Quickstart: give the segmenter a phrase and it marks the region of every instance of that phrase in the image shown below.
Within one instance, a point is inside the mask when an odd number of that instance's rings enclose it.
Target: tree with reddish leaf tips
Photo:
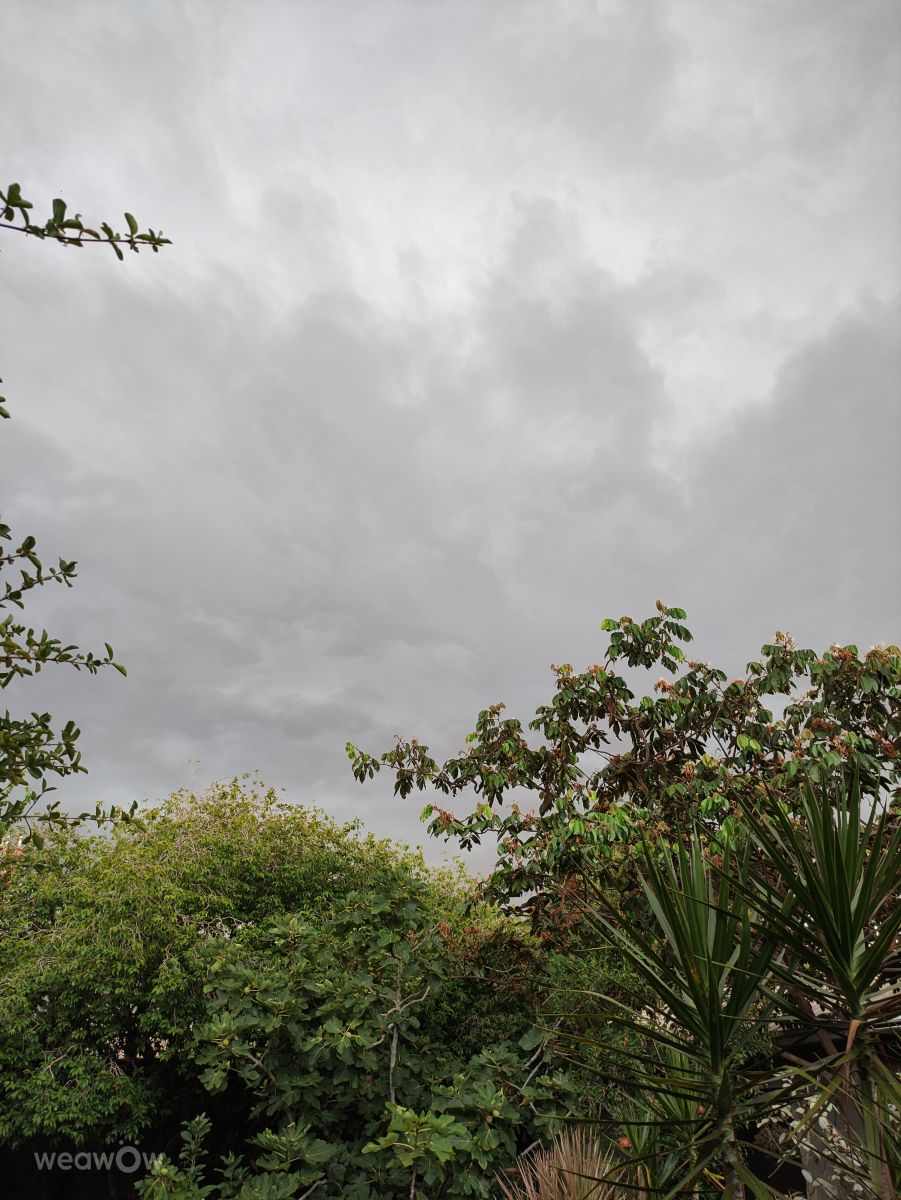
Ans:
[[[487,888],[505,902],[527,896],[539,923],[551,905],[559,916],[559,898],[552,899],[554,886],[602,864],[611,883],[630,868],[645,846],[672,847],[684,831],[697,828],[715,851],[737,828],[737,797],[791,793],[803,777],[818,784],[855,771],[864,796],[889,796],[896,804],[901,791],[901,650],[878,645],[862,655],[856,646],[832,646],[821,654],[797,647],[789,635],[778,633],[738,679],[707,663],[687,659],[683,649],[692,639],[683,610],[658,603],[656,614],[640,622],[626,616],[601,623],[610,640],[602,661],[577,674],[569,664],[553,667],[556,688],[550,704],[539,707],[528,727],[542,738],[530,743],[519,720],[505,717],[502,703],[483,709],[462,753],[438,764],[419,740],[398,738],[395,747],[375,757],[347,744],[355,777],[362,783],[384,767],[395,775],[395,792],[403,796],[427,788],[448,797],[475,792],[476,804],[464,814],[430,801],[422,813],[432,835],[457,839],[463,850],[497,838],[499,856]],[[644,696],[633,692],[636,671],[664,671]]]

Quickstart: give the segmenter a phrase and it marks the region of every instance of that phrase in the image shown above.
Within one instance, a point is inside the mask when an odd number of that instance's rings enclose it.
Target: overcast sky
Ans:
[[[130,674],[91,678],[55,670],[5,696],[13,709],[42,707],[80,722],[89,776],[61,783],[67,804],[158,799],[174,788],[256,770],[290,797],[416,843],[422,796],[395,802],[388,777],[362,789],[351,778],[344,742],[386,750],[395,732],[419,736],[441,755],[456,752],[480,708],[499,700],[524,720],[551,694],[550,661],[586,666],[600,658],[602,617],[650,614],[657,598],[687,609],[699,656],[738,670],[779,627],[809,646],[901,640],[901,353],[899,349],[901,12],[896,0],[262,0],[4,1],[0,47],[2,173],[41,207],[58,194],[89,219],[118,221],[124,208],[174,239],[166,251],[117,263],[110,251],[73,251],[0,232],[0,369],[14,417],[0,431],[2,514],[17,534],[35,533],[44,555],[79,559],[77,588],[41,598],[30,618],[87,648],[111,641]]]

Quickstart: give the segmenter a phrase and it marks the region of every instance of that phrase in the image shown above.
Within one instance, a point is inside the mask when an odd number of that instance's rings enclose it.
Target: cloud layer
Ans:
[[[890,0],[734,4],[584,3],[413,4],[309,5],[161,4],[139,11],[97,1],[41,18],[26,3],[12,5],[0,54],[7,170],[36,200],[61,193],[89,217],[128,207],[175,239],[172,248],[125,263],[2,235],[3,375],[16,419],[3,427],[3,517],[82,565],[76,592],[44,596],[32,619],[89,646],[109,639],[129,668],[128,681],[43,675],[17,703],[77,717],[91,776],[65,783],[67,802],[160,797],[173,787],[257,768],[292,797],[416,841],[415,806],[393,801],[387,780],[356,791],[342,749],[347,738],[378,750],[399,730],[453,753],[482,706],[499,699],[524,716],[547,696],[549,661],[594,662],[602,616],[649,612],[657,596],[687,608],[703,654],[740,666],[778,626],[811,645],[901,638],[898,168],[899,14]]]

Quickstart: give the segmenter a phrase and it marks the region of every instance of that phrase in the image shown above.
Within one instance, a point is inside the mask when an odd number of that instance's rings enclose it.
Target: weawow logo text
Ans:
[[[117,1170],[126,1174],[131,1174],[143,1167],[146,1171],[151,1168],[157,1157],[155,1153],[142,1152],[137,1147],[126,1145],[116,1150],[105,1151],[51,1152],[34,1152],[35,1167],[41,1171],[57,1170],[68,1171]]]

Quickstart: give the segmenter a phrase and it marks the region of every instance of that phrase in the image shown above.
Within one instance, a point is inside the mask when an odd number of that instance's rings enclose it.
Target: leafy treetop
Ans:
[[[420,741],[397,738],[394,748],[376,757],[346,744],[355,776],[361,783],[386,766],[395,774],[395,792],[403,796],[428,786],[449,797],[472,788],[478,799],[472,811],[460,816],[431,801],[422,812],[432,834],[456,838],[465,850],[487,837],[498,839],[499,858],[488,889],[505,901],[531,894],[533,908],[540,913],[553,886],[595,864],[628,865],[644,845],[667,849],[689,828],[700,827],[714,843],[727,841],[737,828],[739,799],[772,793],[788,798],[802,778],[822,783],[843,772],[856,771],[864,794],[898,799],[901,794],[901,650],[877,645],[862,656],[857,647],[833,645],[821,654],[797,647],[790,636],[779,632],[737,679],[708,663],[686,659],[682,647],[692,640],[684,610],[658,603],[656,614],[640,622],[626,616],[601,623],[610,640],[603,661],[577,674],[569,664],[553,667],[557,688],[550,704],[539,707],[528,728],[543,735],[543,744],[530,745],[518,720],[504,717],[502,703],[482,710],[462,752],[439,765]],[[665,671],[648,694],[637,697],[622,670],[659,666]],[[781,717],[773,712],[779,697],[786,698]],[[522,796],[536,798],[523,808]]]

